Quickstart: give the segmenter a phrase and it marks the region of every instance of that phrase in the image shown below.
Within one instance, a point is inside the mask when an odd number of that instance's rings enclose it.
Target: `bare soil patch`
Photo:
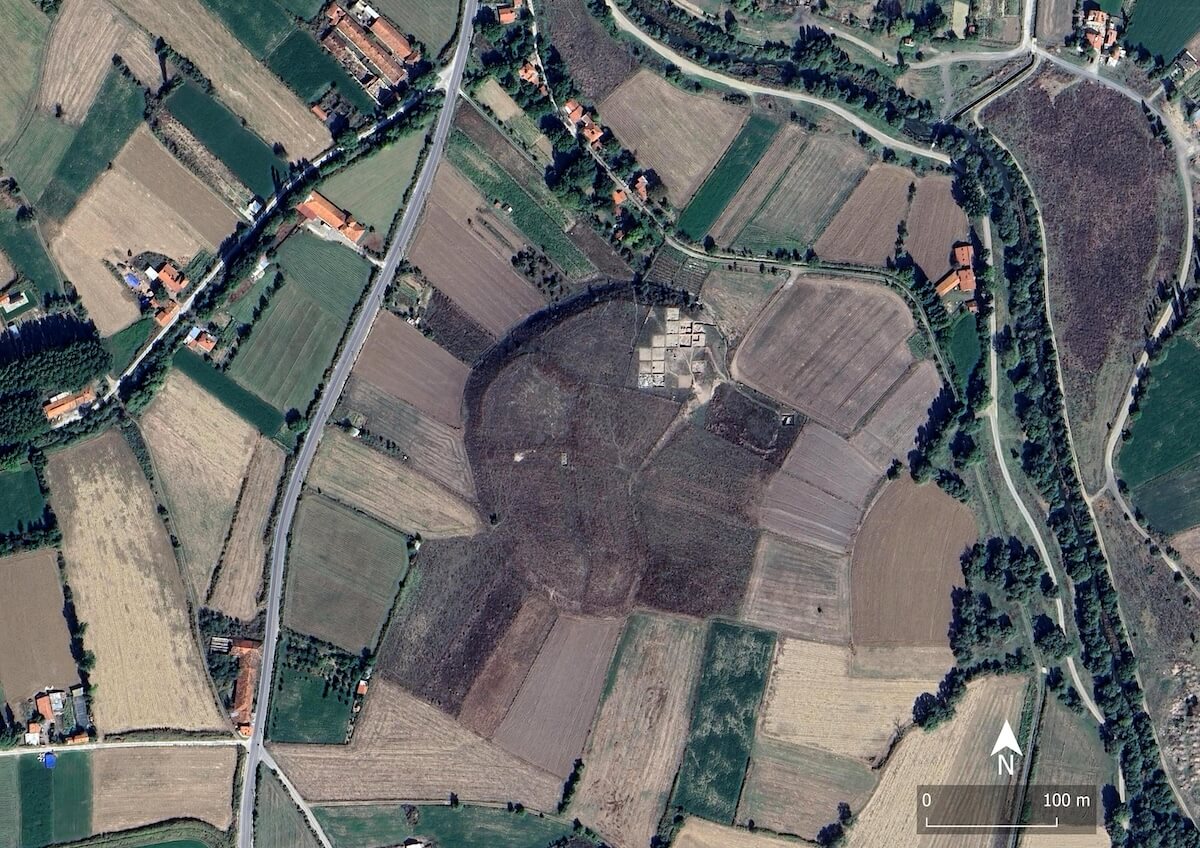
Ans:
[[[583,758],[586,765],[569,812],[618,845],[648,845],[665,808],[682,755],[688,730],[691,693],[699,672],[704,636],[700,623],[690,620],[640,614],[631,617],[616,652],[608,686]]]
[[[364,379],[352,375],[339,402],[338,416],[362,415],[365,419],[361,428],[369,439],[376,436],[394,443],[411,467],[454,492],[469,500],[474,498],[474,484],[461,430],[447,425],[411,405],[388,394]]]
[[[947,648],[935,651],[940,660],[935,669],[927,667],[926,656],[915,659],[915,664],[926,667],[925,674],[906,674],[905,666],[911,662],[905,653],[932,653],[927,649],[891,648],[892,669],[885,674],[855,674],[852,649],[785,638],[779,643],[762,713],[762,734],[787,743],[810,747],[873,764],[886,755],[894,736],[911,722],[913,702],[920,693],[934,690],[955,659]]]
[[[983,117],[1015,155],[1030,179],[1046,228],[1049,292],[1069,413],[1084,484],[1093,489],[1102,481],[1102,451],[1109,421],[1122,400],[1134,358],[1141,353],[1146,311],[1160,282],[1176,280],[1185,221],[1174,157],[1152,134],[1138,103],[1098,83],[1082,82],[1058,91],[1064,75],[1056,71],[1044,71],[988,106]],[[1103,184],[1106,202],[1092,202],[1092,186]],[[1104,123],[1103,136],[1089,135],[1089,128]]]
[[[755,558],[755,563],[741,611],[742,619],[757,626],[805,639],[836,644],[848,644],[850,636],[850,555],[765,533],[760,540]]]
[[[917,187],[907,222],[906,248],[917,265],[929,280],[938,281],[951,266],[953,243],[965,240],[968,234],[968,222],[965,214],[955,201],[952,194],[952,177],[943,175],[921,177],[916,183]]]
[[[906,342],[914,327],[908,308],[898,296],[880,287],[841,279],[804,275],[774,299],[739,348],[733,362],[733,375],[752,387],[798,409],[840,433],[849,434],[904,375],[914,360]]]
[[[565,780],[583,749],[600,699],[610,661],[624,621],[618,619],[600,619],[560,616],[545,641],[509,711],[493,737],[495,742],[514,754]]]
[[[875,165],[868,173],[834,217],[814,245],[819,258],[866,265],[883,266],[893,254],[899,224],[909,215],[908,188],[915,181],[913,174],[905,169],[890,165]]]
[[[774,292],[787,281],[784,277],[747,270],[715,269],[704,278],[700,293],[702,301],[729,342],[731,348],[742,339]]]
[[[104,749],[92,753],[92,832],[107,833],[135,828],[172,819],[189,818],[207,822],[220,830],[226,830],[232,822],[233,784],[238,751],[232,746],[204,748],[200,747]]]
[[[454,427],[462,426],[461,404],[469,368],[421,334],[418,330],[390,312],[382,311],[377,318],[352,373],[393,397],[405,401],[444,424]]]
[[[106,0],[64,0],[55,16],[43,61],[41,83],[38,95],[38,108],[51,114],[57,105],[61,108],[61,119],[73,124],[82,123],[106,75],[112,69],[112,55],[121,53],[133,26],[126,18],[115,11]]]
[[[678,89],[650,70],[642,70],[624,83],[599,105],[599,118],[637,158],[640,164],[654,170],[663,180],[671,203],[680,208],[684,207],[738,132],[747,115],[747,110],[724,102],[716,96],[693,95]]]
[[[426,801],[444,803],[452,792],[463,801],[504,803],[517,800],[534,809],[553,810],[561,794],[561,779],[523,761],[460,726],[456,721],[385,680],[374,683],[350,745],[272,744],[272,754],[308,802],[363,800]]]
[[[259,437],[257,431],[192,380],[173,370],[139,423],[150,450],[157,479],[170,508],[173,526],[182,546],[182,558],[195,598],[206,598],[211,577],[221,553],[245,475]]]
[[[212,82],[220,99],[247,122],[250,127],[268,142],[278,141],[283,144],[290,159],[313,158],[330,144],[331,138],[324,126],[295,95],[261,64],[250,53],[199,0],[115,0],[115,5],[127,13],[149,32],[163,37],[175,50],[191,59]]]
[[[480,527],[480,522],[472,507],[455,494],[415,471],[402,461],[367,447],[338,428],[330,428],[324,435],[306,483],[319,492],[367,513],[389,525],[431,539],[474,534]]]
[[[88,646],[96,656],[92,679],[97,685],[93,706],[95,723],[105,733],[144,729],[222,730],[228,727],[211,690],[187,612],[183,581],[165,529],[157,517],[155,500],[135,458],[119,433],[112,431],[51,456],[47,470],[54,509],[61,523],[68,581],[72,589],[80,620],[86,623]]]
[[[933,484],[919,485],[905,477],[889,483],[871,506],[855,543],[851,567],[852,633],[856,645],[946,646],[951,612],[951,589],[962,584],[960,558],[965,548],[975,541],[977,532],[975,519],[969,508],[948,496]]]
[[[554,606],[545,596],[532,592],[525,600],[516,616],[488,658],[462,703],[458,718],[465,727],[489,739],[500,725],[518,693],[557,618]]]
[[[764,528],[804,543],[810,543],[840,551],[847,550],[860,523],[865,503],[881,477],[882,469],[872,464],[843,438],[818,424],[810,423],[805,427],[779,472],[774,475],[765,492],[760,512],[760,523]]]
[[[15,279],[15,272],[11,263],[6,255],[0,250],[0,287],[6,286]]]
[[[79,681],[76,666],[70,651],[70,637],[63,614],[64,601],[55,550],[45,549],[29,553],[0,558],[0,580],[6,588],[0,595],[0,686],[4,697],[16,711],[21,703],[46,687],[66,689]]]
[[[673,844],[677,848],[794,848],[798,844],[795,840],[771,834],[718,824],[699,818],[689,817],[678,833]]]
[[[879,467],[884,467],[894,459],[905,460],[915,444],[918,428],[928,421],[929,409],[942,387],[942,380],[933,362],[919,362],[873,412],[864,425],[849,441]]]
[[[1061,46],[1073,31],[1073,21],[1075,5],[1071,0],[1044,0],[1036,6],[1035,34],[1039,42],[1048,46]]]
[[[243,481],[231,529],[220,562],[220,572],[208,602],[211,606],[232,617],[245,621],[253,619],[259,608],[258,599],[268,545],[269,523],[284,467],[285,453],[272,441],[262,436],[257,442]]]

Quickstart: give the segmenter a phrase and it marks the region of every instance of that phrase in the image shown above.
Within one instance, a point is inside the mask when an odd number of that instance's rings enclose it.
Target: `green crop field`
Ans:
[[[460,131],[455,131],[447,147],[447,154],[451,162],[469,179],[475,184],[487,199],[498,199],[512,208],[511,219],[518,229],[535,245],[539,246],[554,263],[570,276],[582,276],[594,270],[586,258],[564,234],[566,219],[552,199],[536,198],[528,193],[497,163]]]
[[[30,465],[22,463],[16,470],[0,473],[0,534],[16,532],[42,518],[46,505],[39,486],[36,474]]]
[[[407,537],[365,515],[320,495],[310,494],[301,499],[289,555],[284,615],[289,628],[324,639],[354,654],[367,647],[374,651],[383,624],[408,569]]]
[[[303,100],[310,103],[316,102],[332,85],[361,112],[371,114],[376,106],[375,102],[345,71],[335,58],[321,47],[308,32],[296,30],[274,49],[266,61],[267,66],[294,92]]]
[[[693,241],[701,240],[720,216],[725,207],[742,186],[763,154],[770,146],[779,128],[777,123],[755,112],[747,121],[679,218],[678,227]]]
[[[72,210],[78,200],[113,160],[142,120],[145,104],[143,89],[114,69],[110,70],[84,122],[79,128],[55,170],[54,176],[39,197],[37,204],[39,211],[61,220]]]
[[[20,841],[22,848],[39,848],[46,845],[83,839],[91,833],[91,815],[92,787],[90,754],[86,752],[59,753],[56,768],[48,769],[33,755],[20,757],[18,768],[20,803]]]
[[[291,16],[272,0],[256,0],[252,3],[247,3],[242,0],[203,0],[204,4],[222,20],[228,28],[256,58],[263,59],[281,42],[295,31]]]
[[[125,370],[149,339],[156,326],[152,318],[147,317],[140,320],[109,337],[102,340],[104,346],[112,358],[112,373],[119,374]]]
[[[965,388],[965,384],[982,353],[975,316],[964,310],[963,314],[955,321],[951,329],[950,339],[947,352],[952,363],[961,387]]]
[[[456,29],[460,8],[456,0],[378,0],[372,4],[379,12],[390,19],[403,32],[410,33],[423,43],[432,54],[437,54],[450,40]]]
[[[263,435],[274,436],[285,423],[282,414],[259,397],[241,386],[225,374],[212,367],[196,354],[186,349],[180,349],[173,358],[173,364],[184,374],[198,383],[233,411],[259,430]]]
[[[35,5],[24,0],[0,0],[0,24],[6,36],[4,71],[0,76],[0,147],[7,143],[18,128],[39,80],[39,66],[49,26],[48,19]]]
[[[697,687],[686,746],[671,804],[693,815],[728,824],[733,821],[752,747],[758,709],[764,692],[773,656],[775,637],[773,633],[718,621],[711,624],[706,643],[703,665]]]
[[[32,281],[42,294],[56,294],[61,291],[59,274],[51,260],[35,225],[18,221],[14,210],[0,209],[0,248],[18,272]]]
[[[1132,501],[1154,528],[1166,533],[1180,532],[1200,524],[1200,455],[1192,453],[1184,463],[1163,474],[1137,486],[1131,486]]]
[[[542,848],[573,832],[570,823],[529,813],[515,813],[500,809],[464,806],[424,805],[416,807],[417,823],[413,826],[409,825],[403,808],[399,805],[353,806],[316,807],[314,813],[335,848],[377,848],[399,844],[410,838],[417,838],[447,848]]]
[[[27,197],[36,198],[40,196],[53,177],[55,170],[77,134],[78,127],[34,110],[27,125],[4,158],[6,168],[16,180]]]
[[[310,829],[304,816],[276,775],[265,766],[260,764],[259,769],[258,799],[254,824],[254,844],[260,848],[320,848],[320,843]]]
[[[18,770],[19,759],[15,757],[0,758],[0,848],[19,848],[20,822],[20,800]]]
[[[281,5],[289,12],[306,20],[310,20],[316,16],[325,4],[325,0],[281,0]]]
[[[330,314],[342,321],[349,319],[365,288],[372,272],[372,266],[366,259],[338,243],[323,240],[307,232],[300,232],[288,239],[278,250],[277,259],[288,281],[295,281]]]
[[[336,744],[344,743],[353,705],[354,691],[365,667],[361,655],[352,655],[330,644],[298,634],[285,627],[280,640],[267,734],[273,741]]]
[[[1161,57],[1166,62],[1171,61],[1184,47],[1200,28],[1200,4],[1190,0],[1137,0],[1132,12],[1132,19],[1126,34],[1128,43],[1143,45],[1151,54]],[[1116,2],[1116,12],[1120,12],[1120,3]]]
[[[226,311],[233,317],[234,325],[251,323],[253,318],[253,312],[267,288],[273,281],[278,266],[273,265],[268,267],[262,277],[251,285],[249,289],[236,301],[227,305]]]
[[[276,156],[269,145],[242,124],[239,118],[223,105],[191,83],[186,83],[174,91],[166,100],[169,111],[214,154],[219,158],[253,191],[266,199],[274,193],[276,176],[282,180],[288,175],[288,163]]]
[[[407,134],[375,153],[358,161],[326,180],[319,189],[323,194],[343,208],[349,210],[358,220],[386,234],[403,204],[404,196],[413,180],[421,152],[425,144],[425,131],[418,131]]]

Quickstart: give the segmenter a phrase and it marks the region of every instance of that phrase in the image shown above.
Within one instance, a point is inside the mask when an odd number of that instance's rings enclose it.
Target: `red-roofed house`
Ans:
[[[40,693],[35,698],[35,709],[42,716],[43,720],[51,720],[53,716],[53,711],[49,695],[45,693]]]
[[[199,354],[211,353],[215,349],[217,342],[216,337],[201,327],[193,327],[186,338],[185,343],[188,348]]]
[[[341,209],[318,192],[312,191],[304,201],[296,207],[297,211],[307,219],[318,219],[334,229],[340,229],[347,224],[347,216]]]
[[[974,256],[972,244],[959,244],[954,247],[954,254],[955,264],[961,266],[972,266]]]
[[[648,179],[644,174],[638,176],[632,186],[635,192],[641,201],[648,201],[648,190],[649,186]]]
[[[408,39],[394,27],[391,23],[381,16],[376,18],[371,25],[371,31],[390,52],[406,64],[412,64],[420,60],[420,55],[414,51],[412,46]]]
[[[604,135],[604,129],[599,125],[590,121],[586,121],[581,131],[585,139],[594,146],[598,146]]]
[[[573,124],[579,123],[587,115],[582,106],[575,99],[570,99],[564,104],[563,109],[569,121]]]
[[[168,262],[158,269],[157,274],[157,278],[170,293],[177,294],[183,291],[187,286],[189,282],[174,264]]]
[[[957,283],[960,290],[966,292],[973,292],[976,288],[976,278],[973,270],[969,268],[963,268],[956,271]]]
[[[75,412],[81,407],[96,401],[96,393],[90,386],[75,394],[65,392],[51,398],[43,407],[43,411],[48,421],[53,422]],[[37,697],[36,706],[39,712],[47,719],[52,715],[52,706],[48,695],[44,694]],[[43,710],[43,700],[45,709]]]
[[[540,75],[536,67],[531,62],[527,61],[521,67],[519,71],[519,78],[525,82],[534,85],[540,85]]]
[[[506,26],[516,22],[519,16],[517,9],[513,7],[503,7],[498,10],[498,17],[499,23]]]

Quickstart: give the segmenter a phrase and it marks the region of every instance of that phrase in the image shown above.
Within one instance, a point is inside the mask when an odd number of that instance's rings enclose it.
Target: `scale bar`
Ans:
[[[1058,829],[1060,818],[1056,817],[1053,824],[932,824],[927,816],[924,827],[931,829]]]

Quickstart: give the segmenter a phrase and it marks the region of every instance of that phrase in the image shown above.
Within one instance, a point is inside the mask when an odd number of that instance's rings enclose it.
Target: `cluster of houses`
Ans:
[[[140,300],[152,310],[155,322],[161,327],[169,325],[181,307],[176,298],[189,286],[190,281],[174,263],[168,260],[148,265],[139,272],[128,266],[122,269],[123,278],[127,286],[138,294]],[[159,298],[155,293],[154,286],[156,282],[169,297]]]
[[[639,174],[630,185],[630,188],[641,202],[648,202],[649,198],[649,180],[645,174]],[[618,188],[613,191],[611,196],[614,207],[614,213],[618,212],[628,198],[628,194],[625,190]]]
[[[1085,49],[1092,51],[1110,66],[1116,66],[1125,55],[1125,48],[1118,43],[1120,31],[1118,20],[1113,16],[1098,8],[1087,8],[1082,15],[1079,48],[1081,52]]]
[[[241,638],[211,637],[209,644],[210,652],[228,654],[238,659],[238,674],[234,684],[233,699],[229,714],[239,734],[244,738],[249,738],[253,731],[254,709],[254,698],[258,681],[262,649],[261,641]]]
[[[594,120],[590,114],[575,99],[570,99],[563,105],[563,111],[572,129],[580,134],[594,147],[599,147],[605,134],[604,128]]]
[[[941,298],[965,305],[968,310],[974,313],[978,313],[978,305],[974,298],[977,285],[973,268],[974,252],[971,244],[961,243],[953,247],[954,266],[936,283],[936,292]]]
[[[358,245],[366,234],[366,228],[351,215],[318,192],[314,190],[296,208],[300,215],[314,227],[322,227],[339,234],[354,246]]]
[[[407,37],[369,5],[358,0],[348,6],[333,2],[324,12],[328,25],[320,37],[321,43],[376,102],[383,102],[385,94],[408,80],[410,69],[421,61],[421,56]],[[314,112],[320,118],[324,110],[314,106]]]
[[[59,737],[68,745],[82,744],[89,741],[88,727],[90,723],[83,687],[78,685],[71,688],[69,693],[54,689],[46,690],[35,695],[33,708],[36,715],[27,723],[23,741],[26,746],[40,746],[49,744]]]

